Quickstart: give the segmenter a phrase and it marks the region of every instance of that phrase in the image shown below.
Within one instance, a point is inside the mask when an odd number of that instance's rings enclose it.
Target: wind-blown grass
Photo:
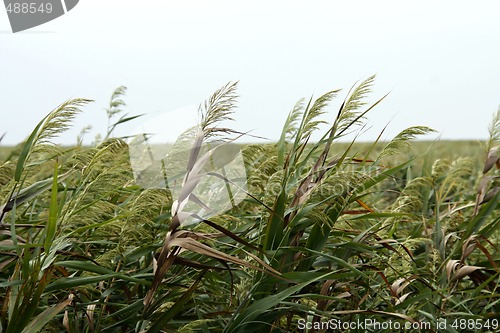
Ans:
[[[228,210],[207,218],[187,209],[198,204],[206,212],[216,208],[196,195],[196,189],[205,177],[216,177],[232,192],[238,185],[221,171],[210,168],[218,151],[243,135],[219,124],[232,118],[237,99],[235,82],[216,91],[200,108],[202,124],[186,134],[186,162],[179,192],[168,188],[143,188],[136,184],[125,139],[111,137],[116,126],[138,118],[123,113],[125,88],[120,86],[113,94],[107,112],[110,120],[105,139],[94,146],[62,149],[49,143],[89,101],[79,99],[63,103],[40,122],[25,143],[0,156],[0,332],[304,332],[303,323],[309,323],[307,332],[324,332],[327,321],[352,323],[370,320],[421,325],[423,331],[461,332],[460,320],[485,325],[483,331],[494,331],[499,307],[499,193],[498,112],[490,127],[491,138],[482,152],[467,156],[437,153],[443,143],[435,142],[427,153],[419,143],[409,148],[415,137],[432,131],[421,125],[404,130],[388,143],[337,142],[362,128],[368,113],[382,106],[383,97],[370,106],[364,103],[375,78],[371,77],[352,87],[344,96],[338,88],[319,97],[301,100],[288,115],[280,140],[276,144],[240,146],[246,174],[245,201],[228,205]],[[310,142],[310,138],[334,106],[336,113],[319,142]],[[339,331],[381,331],[375,327]]]

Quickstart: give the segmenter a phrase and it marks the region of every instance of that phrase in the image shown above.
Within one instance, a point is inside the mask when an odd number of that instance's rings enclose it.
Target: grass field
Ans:
[[[428,332],[498,332],[500,303],[499,282],[500,247],[499,178],[500,111],[494,115],[488,142],[420,142],[414,140],[431,129],[416,126],[403,131],[390,142],[366,143],[338,143],[346,132],[360,126],[371,107],[362,103],[374,80],[370,77],[346,96],[337,117],[320,142],[309,142],[309,137],[317,128],[317,121],[336,92],[330,92],[307,104],[297,104],[284,125],[282,138],[274,144],[229,146],[231,139],[241,134],[217,125],[230,117],[236,102],[235,85],[227,84],[205,102],[200,128],[186,133],[173,158],[155,163],[160,186],[145,186],[135,180],[142,176],[131,163],[131,148],[120,138],[113,137],[113,129],[128,118],[121,116],[123,87],[114,92],[108,112],[111,125],[103,140],[94,145],[62,148],[50,144],[51,139],[63,131],[88,101],[79,99],[67,102],[44,118],[25,142],[16,148],[0,147],[0,332]],[[223,144],[214,147],[214,139],[222,139]]]
[[[4,146],[0,146],[0,159],[1,161],[5,161],[9,155],[10,153],[14,148],[15,147]]]

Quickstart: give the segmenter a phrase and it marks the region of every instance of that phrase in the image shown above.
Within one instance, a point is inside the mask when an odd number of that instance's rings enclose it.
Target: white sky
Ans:
[[[74,130],[62,137],[63,143],[74,144],[80,129],[89,124],[94,127],[88,141],[97,133],[106,132],[105,108],[112,92],[119,85],[127,86],[126,109],[130,114],[166,112],[203,102],[215,90],[230,81],[239,80],[240,101],[234,128],[272,139],[278,138],[284,120],[296,101],[303,97],[317,96],[331,89],[344,88],[343,92],[332,106],[330,119],[352,83],[374,74],[378,74],[371,101],[391,90],[390,96],[369,114],[369,129],[360,139],[372,141],[389,121],[385,139],[412,125],[427,125],[437,130],[443,139],[474,139],[487,137],[487,127],[500,102],[500,1],[237,1],[233,0],[189,1],[157,1],[82,0],[75,8],[62,17],[24,32],[12,34],[5,9],[0,8],[0,134],[7,133],[2,145],[18,143],[28,136],[38,121],[67,98],[83,97],[95,100],[76,121]],[[180,126],[173,119],[164,129]],[[141,125],[138,119],[131,127]],[[118,134],[127,134],[124,127]]]

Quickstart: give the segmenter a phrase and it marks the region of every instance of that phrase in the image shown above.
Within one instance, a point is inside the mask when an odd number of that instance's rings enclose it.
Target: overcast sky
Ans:
[[[166,131],[184,126],[185,118],[192,118],[195,108],[215,90],[230,81],[239,80],[240,101],[234,128],[272,139],[278,138],[284,120],[296,101],[303,97],[318,96],[332,89],[343,88],[343,92],[332,106],[330,118],[352,84],[373,74],[378,74],[371,102],[390,91],[390,95],[368,117],[369,128],[360,139],[373,140],[388,122],[385,140],[410,125],[427,125],[437,130],[443,139],[479,139],[487,137],[489,123],[500,102],[500,1],[237,1],[233,0],[167,1],[80,0],[79,4],[65,15],[43,25],[15,34],[11,32],[6,10],[0,9],[0,135],[7,132],[2,145],[17,143],[25,139],[43,116],[66,99],[83,97],[95,100],[75,122],[75,128],[61,138],[65,144],[74,144],[81,127],[92,125],[93,129],[87,140],[106,131],[106,115],[104,110],[115,87],[127,85],[126,111],[132,114],[149,113],[151,118],[165,111],[172,115],[159,122]],[[128,128],[122,128],[118,134],[127,134]],[[141,126],[138,119],[134,126]]]

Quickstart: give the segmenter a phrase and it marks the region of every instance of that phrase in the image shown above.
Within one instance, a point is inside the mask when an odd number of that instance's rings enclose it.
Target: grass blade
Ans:
[[[68,299],[54,306],[48,308],[41,313],[32,320],[25,328],[21,333],[37,333],[41,331],[45,325],[67,306],[72,302]]]

